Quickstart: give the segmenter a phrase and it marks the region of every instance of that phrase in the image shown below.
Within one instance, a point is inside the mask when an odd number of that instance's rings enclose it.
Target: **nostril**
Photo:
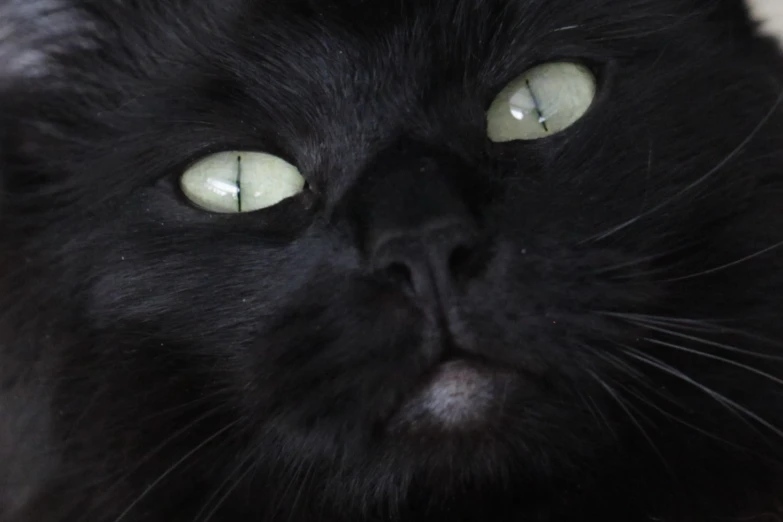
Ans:
[[[385,275],[394,283],[409,287],[413,286],[413,276],[410,268],[404,262],[390,262],[385,269]]]
[[[481,239],[475,227],[459,222],[400,231],[380,237],[369,254],[370,267],[373,272],[385,280],[425,299],[438,299],[459,290],[467,280],[479,274],[482,268],[483,249]]]
[[[448,260],[449,268],[452,277],[458,277],[462,274],[464,274],[469,271],[468,269],[474,256],[473,248],[466,245],[459,245],[454,248]]]

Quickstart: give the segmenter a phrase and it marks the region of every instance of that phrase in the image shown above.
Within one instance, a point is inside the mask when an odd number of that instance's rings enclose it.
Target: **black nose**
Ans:
[[[379,156],[354,188],[349,203],[367,261],[367,266],[373,273],[394,281],[423,300],[442,306],[471,274],[482,243],[478,223],[470,210],[469,197],[464,190],[471,171],[453,158],[410,147],[392,149]]]
[[[477,246],[477,234],[474,224],[468,219],[458,220],[453,218],[449,220],[427,222],[418,227],[402,230],[386,230],[376,236],[370,255],[371,266],[376,271],[406,286],[421,298],[440,303],[448,300],[458,283],[465,278],[467,271],[466,264],[475,254]]]

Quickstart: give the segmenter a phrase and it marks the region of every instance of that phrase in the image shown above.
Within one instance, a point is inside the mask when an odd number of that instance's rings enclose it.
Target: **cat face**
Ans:
[[[781,67],[774,48],[755,37],[740,5],[729,0],[361,1],[96,2],[70,0],[29,17],[10,1],[7,45],[19,59],[0,82],[2,194],[0,204],[0,414],[9,418],[5,460],[10,491],[6,511],[12,521],[87,520],[591,520],[705,520],[712,516],[747,516],[778,509],[783,409],[780,405],[783,214],[780,209]],[[274,185],[268,160],[277,162],[291,183]],[[255,204],[269,185],[286,197]],[[44,24],[52,14],[73,24]]]

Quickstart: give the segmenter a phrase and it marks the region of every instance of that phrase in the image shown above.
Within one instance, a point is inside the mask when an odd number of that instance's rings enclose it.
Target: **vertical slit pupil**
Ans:
[[[546,119],[543,114],[540,108],[540,104],[533,90],[529,80],[526,78],[525,82],[528,89],[530,93],[534,103],[536,112],[538,116],[538,120],[546,132],[550,132],[546,123]]]
[[[242,196],[241,181],[242,171],[241,156],[237,156],[237,175],[236,180],[237,194],[237,198],[238,212],[242,213]]]

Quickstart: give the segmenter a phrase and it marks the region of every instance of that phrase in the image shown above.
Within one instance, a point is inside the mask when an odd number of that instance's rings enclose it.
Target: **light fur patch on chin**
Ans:
[[[29,78],[38,78],[52,73],[53,55],[72,48],[84,47],[89,44],[86,36],[91,28],[89,23],[69,4],[68,0],[0,0],[0,81],[22,77]]]
[[[763,31],[776,37],[783,47],[783,0],[747,0],[754,18],[762,23],[762,27]]]

